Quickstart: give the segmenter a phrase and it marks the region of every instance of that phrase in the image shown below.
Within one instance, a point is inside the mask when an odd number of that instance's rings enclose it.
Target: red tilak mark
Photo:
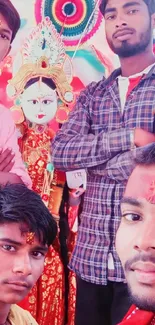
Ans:
[[[44,60],[42,63],[42,68],[47,68],[47,64]]]

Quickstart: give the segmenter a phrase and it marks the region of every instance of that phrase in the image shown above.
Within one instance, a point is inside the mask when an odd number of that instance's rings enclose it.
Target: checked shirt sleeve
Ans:
[[[55,168],[60,169],[65,171],[77,169],[82,168],[88,168],[96,166],[105,163],[110,159],[118,154],[118,153],[130,150],[131,146],[131,142],[130,131],[132,130],[122,128],[109,132],[102,131],[98,134],[93,134],[91,129],[91,125],[90,108],[93,102],[94,88],[93,84],[88,86],[86,90],[82,92],[77,102],[76,106],[69,116],[69,120],[63,125],[61,129],[57,134],[52,144],[52,160]]]
[[[119,182],[123,181],[127,181],[133,170],[136,165],[135,160],[138,155],[141,154],[146,147],[139,147],[129,151],[118,154],[111,159],[106,163],[89,169],[89,173],[92,174],[96,175],[105,176],[109,178]]]
[[[135,152],[133,151],[128,151],[126,152],[125,152],[118,154],[112,158],[106,163],[102,164],[98,166],[89,168],[89,174],[104,176],[119,182],[128,180],[129,177],[133,170],[135,165],[134,160],[135,156]]]

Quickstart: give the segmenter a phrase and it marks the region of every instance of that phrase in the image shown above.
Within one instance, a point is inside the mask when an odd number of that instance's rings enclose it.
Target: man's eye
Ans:
[[[123,214],[122,217],[127,220],[127,221],[132,222],[140,221],[141,220],[141,216],[137,214],[131,213],[126,213],[128,214]]]
[[[35,251],[31,254],[36,258],[40,258],[45,256],[45,254],[43,252]]]
[[[1,38],[5,40],[10,40],[9,37],[4,34],[1,33],[0,35],[0,39]]]
[[[7,251],[11,251],[11,252],[15,251],[15,247],[14,247],[10,245],[2,245],[2,248]]]
[[[104,19],[109,20],[113,20],[115,17],[115,15],[111,15],[109,16],[108,16]]]
[[[130,11],[129,9],[128,14],[132,14],[130,15],[137,13],[139,11],[137,9],[133,9],[131,10]]]

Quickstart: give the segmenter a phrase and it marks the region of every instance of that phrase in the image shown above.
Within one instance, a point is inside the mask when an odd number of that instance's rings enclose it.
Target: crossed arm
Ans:
[[[84,168],[88,168],[88,172],[107,176],[118,181],[127,180],[134,166],[133,161],[139,148],[133,149],[134,145],[140,147],[152,142],[155,141],[155,135],[140,129],[135,130],[122,128],[109,132],[102,131],[95,136],[90,130],[91,121],[89,113],[89,106],[91,98],[89,94],[89,88],[83,92],[78,101],[74,110],[70,115],[68,122],[65,123],[57,134],[52,144],[52,157],[54,165],[57,168],[65,171]]]

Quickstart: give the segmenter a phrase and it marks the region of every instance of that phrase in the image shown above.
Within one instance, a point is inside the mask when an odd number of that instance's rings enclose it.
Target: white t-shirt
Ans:
[[[119,92],[120,96],[121,107],[121,111],[123,112],[126,101],[126,96],[128,91],[130,80],[130,79],[139,77],[143,75],[148,73],[155,64],[153,64],[149,66],[139,73],[132,75],[128,77],[119,76],[118,79]]]

